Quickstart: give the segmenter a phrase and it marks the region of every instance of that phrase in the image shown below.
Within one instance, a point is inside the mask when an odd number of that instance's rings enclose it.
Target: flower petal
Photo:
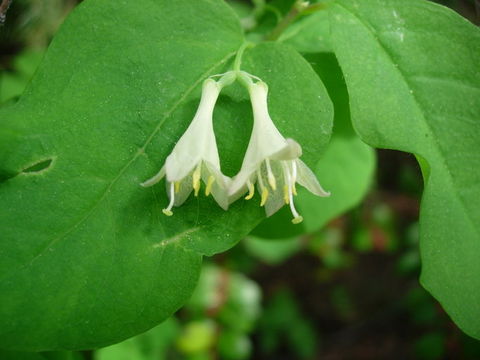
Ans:
[[[302,154],[302,150],[301,146],[294,140],[290,138],[286,139],[286,146],[270,156],[269,158],[273,160],[293,160],[299,158]]]
[[[220,163],[213,126],[213,112],[215,104],[221,89],[217,82],[211,79],[207,79],[203,84],[202,95],[199,106],[193,120],[183,135],[179,140],[166,160],[166,175],[169,182],[181,180],[187,176],[201,160],[207,160],[213,164],[218,165]]]
[[[330,196],[330,192],[325,191],[321,186],[318,181],[315,175],[305,163],[299,159],[296,160],[297,170],[297,182],[304,187],[317,196],[326,197]]]
[[[192,181],[192,174],[190,174],[182,180],[174,184],[175,191],[174,196],[174,206],[177,207],[181,206],[189,197],[192,192],[193,188]],[[167,193],[170,199],[170,194],[169,189],[170,183],[166,180],[166,185]]]
[[[144,187],[149,187],[154,185],[160,181],[160,180],[165,176],[166,172],[165,164],[156,175],[142,183],[140,185]]]
[[[211,175],[215,179],[211,186],[210,192],[217,203],[225,210],[227,210],[230,202],[229,201],[228,189],[230,184],[231,179],[223,174],[217,166],[206,161],[204,163],[204,168],[202,171],[202,179],[206,186],[208,186],[209,178]]]
[[[283,175],[282,165],[277,161],[271,161],[271,168],[276,180],[276,190],[269,188],[269,196],[265,204],[265,210],[267,217],[272,215],[285,205],[284,194],[285,179]],[[265,176],[266,178],[266,171]]]

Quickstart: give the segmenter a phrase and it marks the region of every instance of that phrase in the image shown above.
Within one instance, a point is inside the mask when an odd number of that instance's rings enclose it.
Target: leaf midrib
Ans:
[[[381,49],[392,65],[392,68],[395,69],[403,80],[407,88],[413,91],[409,92],[409,93],[421,115],[423,119],[423,122],[430,134],[435,151],[438,155],[436,157],[440,159],[441,164],[448,176],[445,177],[450,184],[450,186],[454,189],[452,192],[461,205],[461,207],[467,218],[474,232],[480,238],[480,230],[476,228],[474,219],[472,218],[462,197],[457,193],[454,178],[444,158],[443,152],[436,138],[436,135],[428,121],[424,111],[415,95],[413,90],[404,74],[400,69],[400,65],[396,66],[391,55],[384,46],[372,28],[361,18],[345,6],[337,2],[336,5],[342,8],[354,17],[362,26],[368,30],[368,31],[376,41]]]

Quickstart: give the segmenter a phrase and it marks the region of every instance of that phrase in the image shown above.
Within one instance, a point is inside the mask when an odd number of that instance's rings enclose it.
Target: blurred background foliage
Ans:
[[[464,335],[451,321],[436,301],[419,285],[420,259],[418,248],[418,213],[423,184],[420,170],[413,156],[397,152],[380,150],[374,184],[361,204],[329,223],[321,230],[279,239],[264,238],[265,227],[260,228],[230,251],[206,260],[198,286],[190,301],[172,318],[143,334],[107,348],[79,353],[14,354],[0,351],[1,359],[65,359],[132,360],[176,359],[197,360],[222,359],[230,360],[259,359],[480,359],[480,343]],[[73,0],[13,0],[0,31],[0,101],[5,107],[19,96],[31,78],[59,25],[79,1]],[[254,28],[257,34],[268,32],[289,9],[293,0],[255,1],[229,1],[242,18],[242,24],[247,31]],[[474,23],[479,23],[480,6],[477,0],[438,0],[444,5],[451,7]],[[257,10],[251,11],[254,3]]]

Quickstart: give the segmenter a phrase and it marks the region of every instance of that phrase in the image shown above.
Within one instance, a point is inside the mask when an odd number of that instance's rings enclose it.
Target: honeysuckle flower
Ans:
[[[296,188],[296,183],[300,184],[316,195],[325,197],[331,195],[322,188],[313,172],[299,158],[302,154],[301,146],[293,140],[284,138],[274,124],[268,112],[267,102],[268,86],[262,81],[255,82],[244,77],[244,81],[249,91],[253,111],[254,121],[251,137],[240,171],[233,179],[229,190],[230,202],[233,202],[248,191],[247,200],[251,199],[254,195],[254,184],[257,183],[257,188],[261,196],[260,206],[264,206],[268,217],[280,209],[283,205],[288,204],[293,216],[292,222],[296,224],[301,222],[303,218],[297,211],[294,204],[294,197],[297,193]]]
[[[171,216],[173,206],[180,206],[188,197],[193,189],[195,196],[199,195],[201,179],[206,184],[205,191],[206,197],[211,193],[216,202],[224,209],[228,209],[228,189],[230,178],[223,175],[220,169],[220,163],[213,126],[213,110],[220,92],[224,84],[207,78],[203,84],[200,103],[194,118],[185,132],[175,146],[173,150],[167,158],[164,165],[156,175],[141,184],[145,187],[151,186],[159,182],[165,176],[167,191],[170,201],[167,207],[163,211],[164,215]]]

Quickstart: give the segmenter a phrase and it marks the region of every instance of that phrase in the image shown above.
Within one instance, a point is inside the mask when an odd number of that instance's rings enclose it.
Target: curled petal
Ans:
[[[149,187],[154,185],[160,181],[165,175],[166,174],[166,170],[165,166],[163,166],[158,173],[151,178],[140,184],[141,186],[145,187]]]
[[[304,187],[317,196],[326,197],[330,196],[330,192],[325,191],[321,186],[318,181],[315,175],[305,163],[299,159],[296,160],[297,170],[297,182]]]

